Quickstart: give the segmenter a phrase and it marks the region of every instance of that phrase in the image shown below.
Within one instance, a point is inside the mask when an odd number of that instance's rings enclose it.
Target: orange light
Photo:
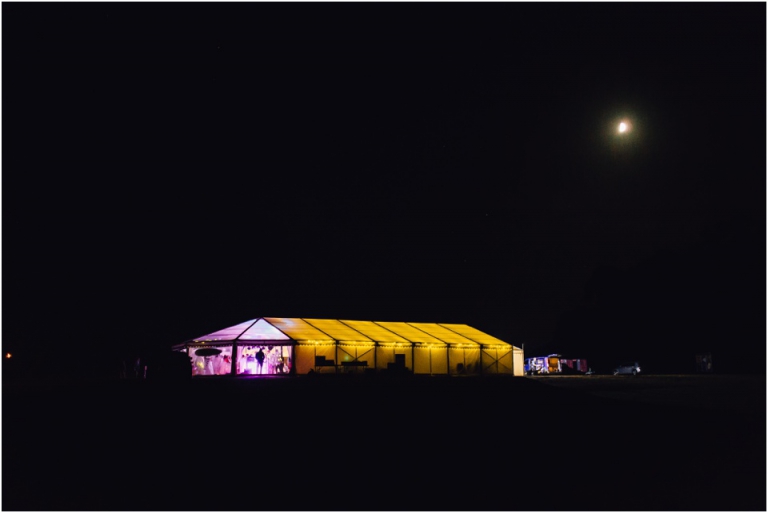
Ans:
[[[6,356],[5,354],[6,359],[10,359],[12,357],[11,353],[6,353]]]
[[[618,125],[618,130],[617,128],[618,133],[622,135],[631,132],[633,127],[631,121],[630,121],[626,119],[621,121]]]

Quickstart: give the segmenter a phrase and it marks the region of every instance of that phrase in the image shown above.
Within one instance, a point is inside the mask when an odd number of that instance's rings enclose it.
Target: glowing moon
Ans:
[[[619,133],[624,133],[628,130],[628,126],[627,125],[625,122],[621,122],[618,127]]]

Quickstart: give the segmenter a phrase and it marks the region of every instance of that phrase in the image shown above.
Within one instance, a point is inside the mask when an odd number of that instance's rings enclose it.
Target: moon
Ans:
[[[627,123],[623,122],[620,122],[619,125],[618,129],[619,133],[624,133],[628,130],[628,126]]]

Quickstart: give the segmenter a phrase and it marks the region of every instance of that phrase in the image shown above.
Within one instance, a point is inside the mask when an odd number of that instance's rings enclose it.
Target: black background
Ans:
[[[620,359],[639,360],[648,372],[693,372],[696,352],[711,351],[717,372],[765,372],[765,3],[3,3],[3,239],[3,349],[36,371],[104,371],[116,357],[166,349],[179,342],[260,316],[465,323],[525,349],[527,356],[557,352],[607,372]],[[626,117],[633,122],[633,133],[617,138],[616,123]]]

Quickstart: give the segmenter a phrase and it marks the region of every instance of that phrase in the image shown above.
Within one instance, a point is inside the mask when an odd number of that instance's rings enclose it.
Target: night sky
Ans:
[[[766,372],[766,3],[345,3],[11,3],[3,3],[2,350],[50,371],[70,364],[97,367],[117,355],[158,350],[260,316],[468,324],[524,349],[527,357],[553,353],[587,360],[600,372],[625,359],[640,361],[648,372],[693,371],[696,352],[712,352],[715,371]],[[619,121],[628,119],[633,130],[619,136]]]

